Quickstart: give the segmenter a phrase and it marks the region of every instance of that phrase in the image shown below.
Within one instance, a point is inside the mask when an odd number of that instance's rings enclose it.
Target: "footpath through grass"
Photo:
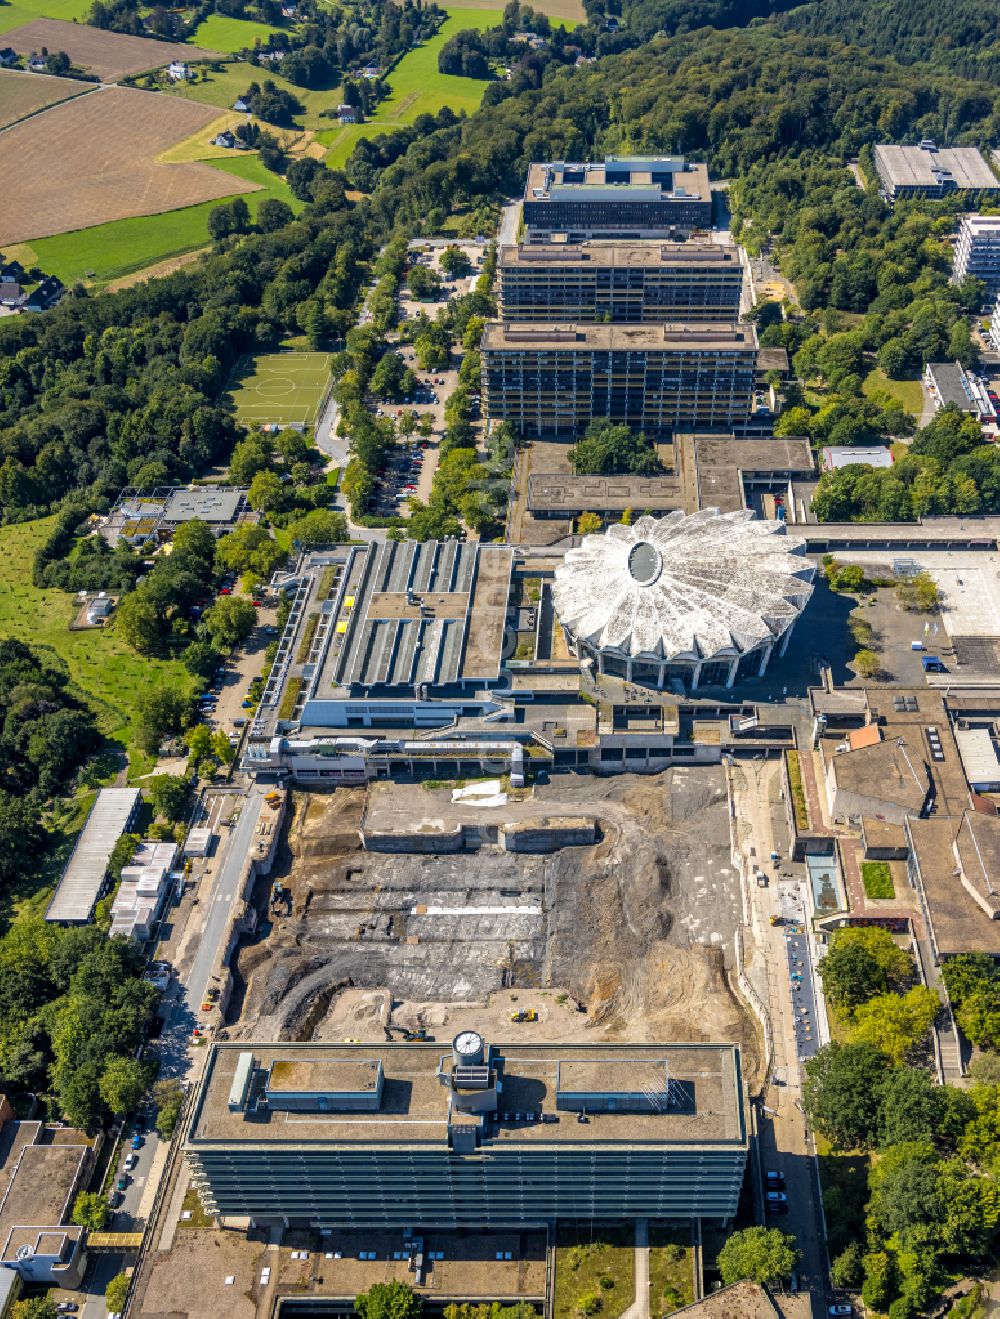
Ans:
[[[496,26],[502,21],[503,13],[498,9],[462,9],[446,19],[434,37],[405,55],[387,76],[392,92],[378,107],[368,122],[362,125],[346,125],[317,135],[329,148],[326,161],[331,168],[343,168],[359,138],[374,136],[410,124],[421,114],[435,114],[446,105],[456,112],[473,113],[479,106],[489,81],[439,73],[438,54],[443,45],[458,31],[476,28],[480,30]]]
[[[145,757],[131,746],[138,693],[170,681],[187,688],[192,680],[179,662],[147,659],[136,654],[113,630],[93,629],[70,631],[68,626],[75,613],[73,594],[53,589],[40,590],[32,585],[32,555],[49,533],[55,519],[51,517],[0,529],[0,638],[13,637],[35,648],[52,650],[65,664],[75,686],[95,711],[101,732],[130,750],[133,768],[147,768]]]
[[[18,248],[19,258],[33,261],[68,284],[89,279],[98,286],[169,257],[209,244],[208,217],[213,208],[234,198],[224,198],[157,215],[124,219],[82,230],[35,240]],[[285,201],[298,213],[304,204],[294,197],[282,179],[264,168],[256,154],[205,163],[248,182],[261,185],[257,191],[243,194],[253,218],[263,198],[272,197]]]

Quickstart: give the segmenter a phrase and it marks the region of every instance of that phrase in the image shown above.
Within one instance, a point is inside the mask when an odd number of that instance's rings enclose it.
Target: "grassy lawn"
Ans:
[[[330,376],[330,355],[322,352],[286,352],[260,355],[241,359],[230,383],[230,392],[236,405],[237,419],[244,426],[273,423],[283,425],[312,423]]]
[[[283,35],[283,29],[260,22],[229,17],[218,14],[211,14],[198,25],[189,39],[190,43],[207,50],[228,53],[252,47],[257,43],[265,44],[271,35]]]
[[[85,19],[91,7],[91,0],[18,0],[17,4],[0,5],[0,32],[6,32],[39,18],[59,19],[69,21]]]
[[[138,691],[170,681],[188,687],[192,681],[178,661],[154,660],[138,656],[112,630],[92,629],[71,632],[68,625],[73,615],[73,595],[54,589],[39,590],[32,585],[32,561],[34,552],[52,528],[53,517],[0,528],[0,637],[13,637],[37,648],[52,650],[66,665],[74,685],[94,708],[102,733],[128,748]],[[145,773],[149,767],[148,758],[131,750],[132,772]]]
[[[659,1319],[694,1301],[693,1270],[693,1253],[690,1224],[664,1221],[649,1224],[650,1319]]]
[[[502,18],[502,11],[497,9],[462,9],[447,18],[435,36],[403,57],[388,76],[392,91],[376,110],[371,120],[366,124],[344,126],[321,138],[330,146],[326,163],[333,168],[343,168],[359,137],[368,137],[412,123],[419,114],[434,114],[447,105],[456,112],[473,113],[479,106],[488,81],[439,73],[438,53],[447,40],[458,31],[474,28],[481,30],[498,25]]]
[[[630,1222],[561,1223],[557,1228],[556,1275],[553,1319],[579,1319],[581,1298],[588,1300],[596,1298],[600,1305],[593,1312],[603,1319],[615,1319],[633,1303],[635,1288],[634,1265],[634,1227]]]
[[[330,89],[314,90],[298,87],[276,73],[253,68],[243,62],[226,62],[220,71],[200,70],[197,82],[173,84],[167,89],[170,94],[229,110],[237,98],[244,94],[252,81],[272,80],[277,86],[295,96],[304,107],[304,113],[296,117],[299,127],[307,129],[325,128],[330,132],[336,124],[335,120],[319,117],[322,110],[336,107],[342,99],[339,85]],[[228,19],[219,21],[240,22]]]
[[[226,198],[152,216],[129,218],[74,232],[36,240],[18,247],[17,254],[22,261],[26,259],[57,275],[66,283],[89,279],[98,286],[163,259],[204,246],[210,241],[207,226],[209,212]],[[294,198],[282,179],[264,168],[255,153],[207,163],[261,187],[245,196],[252,216],[265,196],[285,200],[297,212],[304,204]]]
[[[868,1177],[869,1159],[866,1155],[833,1153],[826,1142],[816,1136],[819,1170],[828,1231],[830,1257],[834,1258],[855,1241],[865,1246],[865,1208],[868,1196]]]
[[[906,410],[919,419],[923,404],[922,386],[919,379],[900,381],[890,379],[878,368],[874,368],[864,380],[862,388],[865,395],[870,396],[873,392],[882,391],[888,393],[898,400]]]
[[[866,896],[872,899],[891,899],[895,897],[895,891],[890,867],[888,863],[883,861],[864,861],[861,866],[861,873]]]

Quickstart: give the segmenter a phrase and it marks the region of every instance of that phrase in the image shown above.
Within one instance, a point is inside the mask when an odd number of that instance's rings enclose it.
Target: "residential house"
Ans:
[[[0,285],[0,306],[7,309],[20,310],[25,304],[28,296],[18,283],[10,281],[2,281]]]
[[[233,110],[242,113],[249,113],[251,108],[249,102],[242,97],[238,97],[233,104]]]
[[[40,312],[50,309],[59,301],[65,291],[65,287],[56,276],[46,276],[29,295],[24,305],[26,311]]]
[[[230,149],[237,149],[241,144],[232,131],[224,130],[217,135],[212,141],[212,145],[223,148]]]
[[[35,72],[45,72],[47,65],[46,58],[33,51],[28,58],[28,70]]]
[[[337,119],[342,124],[354,124],[358,122],[358,111],[356,107],[345,104],[340,104],[337,108]]]
[[[0,284],[7,282],[19,283],[23,281],[26,273],[24,267],[17,260],[0,261]]]
[[[192,71],[189,65],[182,61],[174,61],[170,63],[167,69],[168,76],[173,81],[181,81],[190,79],[192,75]]]
[[[381,71],[379,66],[375,65],[369,65],[362,69],[362,76],[367,79],[372,80],[377,79],[381,77]]]

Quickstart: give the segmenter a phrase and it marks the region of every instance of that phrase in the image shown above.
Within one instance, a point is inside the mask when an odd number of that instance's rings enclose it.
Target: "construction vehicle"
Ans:
[[[530,1022],[536,1022],[538,1019],[538,1014],[536,1010],[532,1009],[522,1009],[512,1013],[510,1020],[515,1023]]]
[[[402,1032],[404,1042],[428,1042],[430,1039],[426,1028],[422,1028],[410,1029],[404,1028]]]
[[[770,921],[770,926],[778,926],[783,924],[783,918],[779,915],[773,915],[769,917]]]
[[[282,801],[282,796],[279,792],[273,791],[266,794],[264,799],[268,806],[276,810]]]

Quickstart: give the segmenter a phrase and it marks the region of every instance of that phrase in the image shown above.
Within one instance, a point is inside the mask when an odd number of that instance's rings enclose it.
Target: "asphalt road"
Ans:
[[[782,908],[784,923],[785,945],[794,1024],[796,1051],[800,1061],[813,1057],[820,1047],[809,942],[801,918],[801,900],[783,897]]]
[[[516,237],[521,215],[521,201],[517,200],[510,203],[503,208],[497,239],[498,246],[513,246],[516,242]]]

